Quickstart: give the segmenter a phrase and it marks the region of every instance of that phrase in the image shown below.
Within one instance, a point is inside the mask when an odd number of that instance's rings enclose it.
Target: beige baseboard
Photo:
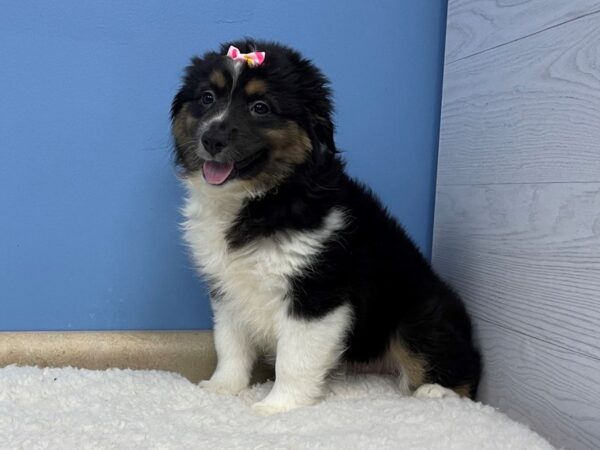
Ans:
[[[165,370],[179,373],[195,383],[210,377],[216,365],[216,357],[212,331],[108,331],[104,332],[0,332],[0,368],[14,363],[23,366],[58,367],[68,366],[91,369],[121,368]],[[260,364],[255,373],[254,382],[263,381],[273,375],[272,368]]]
[[[62,367],[69,366],[92,369],[120,368],[165,370],[179,373],[194,382],[210,377],[216,364],[212,331],[180,331],[108,332],[0,332],[0,367],[12,364],[48,367]]]

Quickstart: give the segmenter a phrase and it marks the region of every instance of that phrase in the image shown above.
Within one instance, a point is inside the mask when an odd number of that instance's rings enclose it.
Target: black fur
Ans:
[[[263,196],[246,203],[235,222],[227,231],[228,244],[235,249],[260,238],[285,230],[317,230],[333,207],[346,212],[347,225],[326,247],[312,267],[291,280],[291,314],[307,320],[320,317],[340,305],[348,302],[352,305],[355,319],[344,356],[349,362],[371,362],[384,354],[392,338],[398,337],[417,355],[427,361],[427,381],[450,387],[469,386],[471,396],[475,395],[481,370],[479,353],[472,344],[471,324],[461,300],[434,272],[398,223],[379,202],[370,190],[347,175],[333,139],[332,104],[326,79],[312,64],[290,49],[275,44],[246,42],[233,43],[244,52],[256,47],[267,51],[269,65],[255,70],[266,78],[278,101],[280,116],[298,123],[310,137],[313,147],[311,158],[296,167],[291,175]],[[184,87],[173,102],[173,116],[177,114],[186,98],[192,98],[195,84],[206,72],[205,68],[192,66],[187,72]],[[188,158],[178,148],[178,162],[183,165]],[[192,172],[195,167],[183,167]]]
[[[346,302],[350,302],[355,312],[355,322],[344,357],[351,362],[368,362],[376,359],[387,350],[391,336],[399,336],[413,352],[428,361],[428,380],[448,387],[471,386],[471,396],[475,397],[480,371],[480,358],[472,343],[471,324],[462,303],[456,294],[434,274],[430,266],[403,230],[368,189],[345,174],[339,156],[332,154],[326,163],[299,168],[295,175],[273,192],[246,205],[235,224],[228,232],[230,246],[237,247],[262,236],[267,236],[284,229],[306,230],[319,228],[327,212],[336,206],[347,212],[348,226],[330,243],[310,270],[292,280],[292,313],[298,317],[309,319],[321,316]]]

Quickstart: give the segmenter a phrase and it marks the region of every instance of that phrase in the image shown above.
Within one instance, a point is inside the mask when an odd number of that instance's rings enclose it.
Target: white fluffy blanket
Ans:
[[[0,449],[188,449],[281,448],[374,449],[512,449],[552,449],[547,442],[524,426],[513,421],[490,407],[459,398],[420,398],[399,396],[391,379],[373,376],[359,376],[333,381],[329,396],[318,405],[268,417],[259,416],[249,408],[250,404],[266,394],[272,383],[255,386],[236,397],[206,392],[180,376],[168,372],[120,370],[92,371],[69,368],[53,369],[9,366],[0,370]]]

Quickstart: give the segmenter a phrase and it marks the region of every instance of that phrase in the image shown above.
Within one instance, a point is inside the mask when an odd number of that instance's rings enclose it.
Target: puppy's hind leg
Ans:
[[[274,385],[270,393],[261,401],[253,405],[254,410],[265,415],[287,411],[302,406],[313,404],[323,395],[325,382],[328,373],[339,363],[340,357],[344,350],[345,337],[351,322],[350,307],[342,306],[322,318],[305,320],[287,316],[282,321],[277,348],[276,363],[275,367],[276,377]]]
[[[393,338],[390,344],[386,357],[387,365],[393,367],[395,372],[399,374],[398,382],[399,388],[403,395],[409,395],[421,385],[425,382],[426,374],[426,366],[425,359],[410,350],[406,344],[400,338]]]

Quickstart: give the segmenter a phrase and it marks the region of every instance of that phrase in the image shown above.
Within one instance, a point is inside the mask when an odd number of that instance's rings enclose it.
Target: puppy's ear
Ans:
[[[311,139],[313,142],[313,148],[315,152],[320,153],[326,152],[327,153],[335,153],[337,152],[334,139],[334,126],[329,114],[325,116],[317,114],[312,114],[310,118],[311,124],[310,123],[312,134]]]
[[[184,73],[182,79],[182,85],[172,101],[171,108],[171,120],[173,120],[180,110],[185,102],[190,100],[193,95],[195,84],[202,75],[202,67],[204,63],[203,59],[194,56],[191,60],[189,65],[184,69]]]

